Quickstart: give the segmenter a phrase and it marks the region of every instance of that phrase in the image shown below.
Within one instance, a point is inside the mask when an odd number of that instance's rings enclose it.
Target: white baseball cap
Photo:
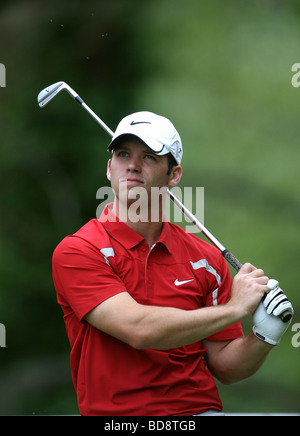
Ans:
[[[122,119],[118,126],[108,147],[108,151],[112,151],[115,145],[116,140],[122,136],[130,134],[138,137],[153,151],[158,155],[172,154],[178,164],[182,163],[181,162],[183,152],[181,139],[173,124],[166,118],[147,111],[142,111],[129,115]]]

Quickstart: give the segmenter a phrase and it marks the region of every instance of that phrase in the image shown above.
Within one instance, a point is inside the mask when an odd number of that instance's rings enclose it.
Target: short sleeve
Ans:
[[[127,291],[124,284],[116,274],[101,252],[89,242],[77,236],[68,236],[57,246],[53,254],[52,261],[52,267],[53,279],[57,295],[58,302],[62,307],[65,313],[70,307],[80,321],[87,313],[107,299],[119,293]]]
[[[214,271],[216,278],[216,286],[209,294],[207,298],[206,306],[219,305],[227,303],[231,297],[232,279],[228,265],[221,254],[219,257],[219,266]],[[240,322],[238,322],[206,338],[208,340],[220,341],[225,340],[232,340],[244,336],[242,326]]]

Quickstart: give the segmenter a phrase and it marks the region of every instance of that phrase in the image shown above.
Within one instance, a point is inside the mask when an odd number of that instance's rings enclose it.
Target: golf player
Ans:
[[[273,295],[269,300],[268,313],[261,299],[269,292],[268,279],[262,270],[246,263],[232,280],[228,267],[221,253],[214,247],[176,225],[166,221],[164,215],[164,202],[167,189],[179,184],[182,173],[182,144],[179,134],[168,119],[149,112],[139,112],[126,117],[120,122],[109,146],[111,154],[107,167],[107,176],[114,193],[114,201],[106,206],[99,219],[92,219],[73,235],[68,236],[56,247],[53,257],[53,276],[58,302],[62,307],[66,329],[71,346],[71,371],[81,415],[133,416],[222,414],[222,407],[214,377],[225,384],[232,384],[253,375],[259,368],[272,348],[278,344],[289,323],[284,323],[272,313],[282,302],[274,303]],[[253,316],[253,328],[245,337],[240,322],[247,316]]]

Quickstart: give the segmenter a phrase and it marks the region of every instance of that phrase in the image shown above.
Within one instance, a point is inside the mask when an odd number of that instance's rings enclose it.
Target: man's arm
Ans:
[[[165,350],[179,347],[199,341],[236,322],[240,318],[233,310],[225,305],[194,310],[185,310],[169,307],[148,306],[139,304],[125,291],[108,299],[99,305],[85,316],[85,320],[98,329],[128,344],[137,349],[156,349]]]
[[[293,307],[281,290],[281,292],[276,291],[272,292],[262,301],[259,304],[253,315],[253,328],[247,337],[238,338],[231,341],[224,342],[220,341],[214,341],[207,339],[203,341],[204,346],[207,350],[206,359],[208,367],[214,376],[225,384],[231,384],[249,377],[255,373],[261,366],[273,346],[278,345],[283,335],[288,328],[291,321],[285,323],[272,311],[275,310],[279,313],[287,308],[293,315]]]
[[[207,349],[206,360],[208,368],[213,375],[222,383],[228,385],[245,379],[251,376],[260,368],[273,346],[256,338],[252,331],[248,335],[231,341],[214,341],[204,340],[202,345]]]
[[[170,307],[149,306],[138,304],[126,291],[105,300],[86,315],[85,320],[98,329],[138,349],[146,348],[159,349],[169,349],[179,347],[199,341],[215,333],[253,313],[263,296],[268,290],[267,284],[268,280],[262,270],[258,270],[246,263],[235,277],[232,288],[232,293],[230,301],[224,305],[202,308],[188,311]]]

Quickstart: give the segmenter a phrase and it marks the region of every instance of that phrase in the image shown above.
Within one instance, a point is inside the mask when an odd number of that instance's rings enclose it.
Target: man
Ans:
[[[179,227],[164,220],[163,210],[166,188],[177,185],[181,177],[182,143],[179,135],[169,120],[149,112],[140,112],[124,118],[120,123],[109,147],[113,154],[107,165],[107,175],[115,195],[114,202],[106,207],[99,220],[93,219],[73,235],[66,237],[57,247],[53,256],[53,276],[59,303],[63,310],[66,327],[71,346],[71,369],[81,415],[192,415],[212,412],[221,413],[222,406],[213,377],[228,385],[250,376],[256,372],[274,345],[278,344],[288,325],[272,314],[268,315],[261,300],[268,291],[268,279],[262,270],[246,263],[232,281],[227,264],[217,249]],[[240,321],[255,312],[256,324],[248,335],[244,337]]]

